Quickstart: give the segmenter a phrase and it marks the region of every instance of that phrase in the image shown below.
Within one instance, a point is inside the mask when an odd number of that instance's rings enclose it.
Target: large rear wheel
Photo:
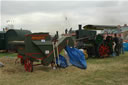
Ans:
[[[99,55],[100,57],[104,57],[104,58],[109,56],[110,53],[109,46],[103,43],[101,44],[100,44],[98,49]]]

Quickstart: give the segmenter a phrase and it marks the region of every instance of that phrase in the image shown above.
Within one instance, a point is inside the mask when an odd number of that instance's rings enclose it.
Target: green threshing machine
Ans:
[[[21,62],[24,66],[25,70],[31,72],[33,71],[33,66],[39,65],[43,65],[47,66],[53,62],[56,62],[56,58],[58,58],[59,54],[60,53],[62,49],[64,49],[67,44],[67,40],[69,42],[68,45],[70,46],[74,46],[74,43],[71,37],[62,37],[61,39],[57,40],[57,38],[53,38],[53,40],[50,35],[48,34],[50,33],[34,33],[26,35],[25,40],[24,42],[19,42],[19,43],[23,44],[19,46],[18,51],[18,56],[21,60]],[[36,63],[36,64],[33,62],[41,62],[42,63],[38,64]]]

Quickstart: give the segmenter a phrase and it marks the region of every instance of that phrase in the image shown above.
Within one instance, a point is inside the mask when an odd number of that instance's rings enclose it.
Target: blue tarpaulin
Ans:
[[[128,43],[123,43],[123,47],[124,51],[128,51]]]
[[[59,64],[58,62],[58,58],[56,58],[56,65],[57,63],[60,67],[64,68],[68,67],[67,60],[61,55],[59,55]]]
[[[65,50],[67,51],[69,58],[71,64],[75,66],[80,68],[85,69],[87,68],[87,63],[86,62],[84,53],[78,49],[74,48],[70,48],[69,46],[66,46]]]

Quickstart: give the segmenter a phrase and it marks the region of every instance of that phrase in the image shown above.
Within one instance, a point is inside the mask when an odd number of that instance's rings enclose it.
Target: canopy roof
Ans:
[[[86,25],[82,28],[89,30],[98,30],[111,29],[117,29],[117,26],[109,25]]]

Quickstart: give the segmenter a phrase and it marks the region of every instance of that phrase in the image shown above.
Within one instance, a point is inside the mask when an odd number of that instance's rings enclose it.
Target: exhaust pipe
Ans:
[[[80,23],[78,26],[79,30],[82,30],[82,25]]]

